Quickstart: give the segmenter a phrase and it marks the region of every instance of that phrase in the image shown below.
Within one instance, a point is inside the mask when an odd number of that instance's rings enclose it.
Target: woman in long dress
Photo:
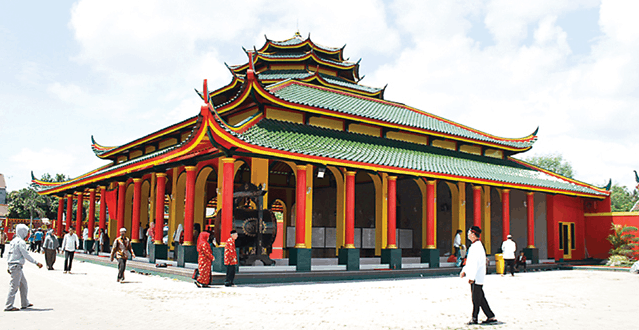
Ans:
[[[209,239],[210,233],[205,231],[199,234],[197,245],[198,259],[198,267],[199,275],[195,283],[199,287],[206,287],[210,285],[211,269],[211,265],[213,260],[215,259],[212,253],[211,247],[209,243]]]

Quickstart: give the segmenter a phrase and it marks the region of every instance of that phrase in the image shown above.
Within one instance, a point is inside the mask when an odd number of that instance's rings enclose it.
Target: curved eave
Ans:
[[[104,159],[103,154],[117,148],[117,146],[109,146],[109,147],[98,144],[95,140],[93,134],[91,137],[92,145],[91,143],[91,148],[95,155],[98,157]]]
[[[606,195],[606,197],[610,195],[611,192],[605,187],[603,188],[592,185],[570,178],[563,176],[553,172],[534,165],[521,160],[516,159],[512,157],[508,157],[508,159],[513,161],[519,164],[554,177],[571,183],[580,186],[588,188],[599,192]]]
[[[83,177],[69,181],[65,183],[39,192],[39,194],[46,195],[54,194],[97,183],[106,180],[127,175],[142,170],[151,168],[177,160],[193,151],[204,141],[208,141],[206,135],[206,125],[202,125],[208,122],[206,118],[210,116],[208,111],[202,111],[200,115],[196,116],[197,122],[194,129],[186,140],[174,146],[161,150],[157,151],[146,157],[145,156],[129,161],[125,163],[111,166],[100,173],[100,169],[94,171],[94,175]]]
[[[229,149],[235,147],[237,152],[243,152],[281,159],[285,159],[303,162],[341,167],[355,168],[374,171],[380,171],[392,173],[400,175],[406,175],[436,179],[460,181],[476,184],[480,184],[506,188],[521,189],[532,191],[569,195],[583,197],[602,199],[606,197],[600,195],[521,184],[507,183],[499,181],[480,179],[471,177],[438,173],[388,166],[318,156],[308,155],[276,149],[254,145],[244,141],[238,137],[239,134],[230,129],[222,120],[218,113],[214,111],[214,116],[210,118],[211,122],[207,125],[211,131],[208,135],[213,144],[223,145]]]
[[[343,54],[344,46],[340,48],[329,47],[317,44],[312,41],[310,37],[304,40],[299,43],[293,44],[280,44],[292,40],[297,38],[293,37],[282,41],[274,41],[267,38],[265,43],[259,50],[260,53],[270,51],[269,47],[272,47],[276,49],[288,49],[286,50],[301,48],[308,45],[312,49],[324,53],[328,55],[337,55],[340,62],[344,60]]]
[[[90,176],[96,173],[112,166],[112,164],[107,164],[103,166],[81,175],[75,178],[66,181],[60,182],[48,182],[36,179],[32,170],[31,175],[32,179],[31,182],[41,188],[46,190],[39,191],[38,193],[42,195],[42,194],[52,188],[67,185],[73,182]]]
[[[396,124],[385,121],[335,111],[328,109],[319,108],[282,99],[258,85],[255,88],[258,93],[271,102],[282,106],[304,111],[356,121],[373,125],[380,126],[421,134],[430,135],[462,142],[471,143],[514,152],[521,152],[531,149],[532,145],[524,147],[513,147],[493,142],[474,139],[411,126]],[[303,84],[312,88],[322,89],[336,93],[342,93],[351,97],[357,97],[376,102],[382,102],[393,106],[400,107],[440,120],[494,140],[499,140],[511,142],[519,142],[526,143],[536,141],[536,136],[532,135],[519,139],[496,138],[493,136],[482,132],[447,120],[443,120],[438,117],[401,104],[394,103],[374,98],[350,94],[296,81],[289,80],[270,86],[269,90],[277,90],[277,88],[282,88],[292,83]]]
[[[161,137],[165,135],[170,134],[190,126],[193,126],[197,121],[197,116],[188,119],[180,123],[171,126],[146,136],[142,138],[123,145],[115,148],[104,153],[100,155],[100,158],[106,158],[117,155],[119,153],[136,147],[153,140]]]
[[[302,56],[296,57],[272,57],[258,53],[255,59],[255,65],[258,66],[258,61],[262,61],[266,63],[294,62],[304,62],[312,59],[316,65],[317,64],[342,71],[352,72],[353,77],[353,81],[359,80],[359,75],[358,73],[359,63],[349,63],[343,64],[323,59],[313,52],[308,52]],[[237,75],[245,74],[243,73],[249,69],[249,63],[241,65],[229,67],[232,72]]]

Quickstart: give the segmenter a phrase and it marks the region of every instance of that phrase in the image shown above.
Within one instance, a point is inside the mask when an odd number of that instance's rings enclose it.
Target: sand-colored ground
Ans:
[[[30,289],[29,296],[34,308],[17,312],[0,312],[0,329],[272,329],[445,329],[468,328],[531,329],[638,329],[636,318],[639,310],[639,277],[626,272],[582,271],[559,271],[526,273],[513,277],[487,276],[485,287],[487,298],[498,319],[505,323],[495,326],[466,326],[472,307],[467,281],[454,277],[310,284],[223,287],[199,289],[190,283],[154,276],[148,276],[127,272],[125,284],[116,283],[116,268],[75,261],[71,275],[62,274],[63,259],[58,257],[54,272],[28,263],[24,267]],[[6,271],[6,259],[0,259],[0,283],[3,306],[8,290],[9,276]],[[36,255],[36,259],[44,263],[43,255]]]

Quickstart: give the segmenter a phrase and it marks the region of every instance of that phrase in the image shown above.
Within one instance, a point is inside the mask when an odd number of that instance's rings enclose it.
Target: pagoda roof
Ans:
[[[334,88],[365,95],[366,96],[377,97],[382,98],[382,93],[385,89],[379,88],[371,87],[354,83],[342,78],[330,75],[324,74],[318,71],[313,72],[306,70],[269,70],[258,73],[258,79],[264,83],[267,84],[289,79],[293,79],[305,82],[317,81],[321,84],[326,87]]]
[[[610,194],[606,190],[546,171],[510,157],[506,159],[491,159],[476,155],[459,153],[429,146],[306,125],[268,119],[261,119],[249,127],[240,128],[227,125],[216,112],[215,119],[218,125],[209,125],[213,131],[209,135],[213,144],[223,145],[223,148],[237,147],[235,153],[261,154],[270,157],[290,159],[304,162],[401,174],[448,180],[460,180],[467,182],[509,188],[529,189],[539,191],[600,198],[605,198]]]
[[[278,41],[271,40],[265,36],[266,42],[258,51],[264,53],[272,52],[277,49],[302,49],[307,48],[316,50],[326,54],[335,56],[338,61],[343,61],[343,52],[345,45],[341,47],[330,47],[321,45],[316,43],[311,40],[310,35],[305,39],[302,39],[301,33],[296,32],[294,36],[286,40]]]
[[[301,110],[336,116],[343,115],[347,119],[409,131],[476,143],[517,152],[529,150],[537,139],[536,132],[525,137],[512,139],[499,137],[485,133],[406,105],[353,94],[313,85],[293,80],[287,80],[261,88],[261,84],[254,84],[258,90],[271,101],[282,106],[295,108]],[[226,107],[230,106],[232,100],[219,110],[224,113]]]

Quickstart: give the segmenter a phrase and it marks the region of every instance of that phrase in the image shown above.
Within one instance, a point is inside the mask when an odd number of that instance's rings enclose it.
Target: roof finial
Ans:
[[[203,98],[206,104],[207,103],[208,105],[209,101],[209,95],[207,83],[207,79],[204,79],[203,84]]]
[[[299,38],[301,39],[302,37],[299,31],[299,17],[296,21],[296,31],[294,35],[294,37]]]

